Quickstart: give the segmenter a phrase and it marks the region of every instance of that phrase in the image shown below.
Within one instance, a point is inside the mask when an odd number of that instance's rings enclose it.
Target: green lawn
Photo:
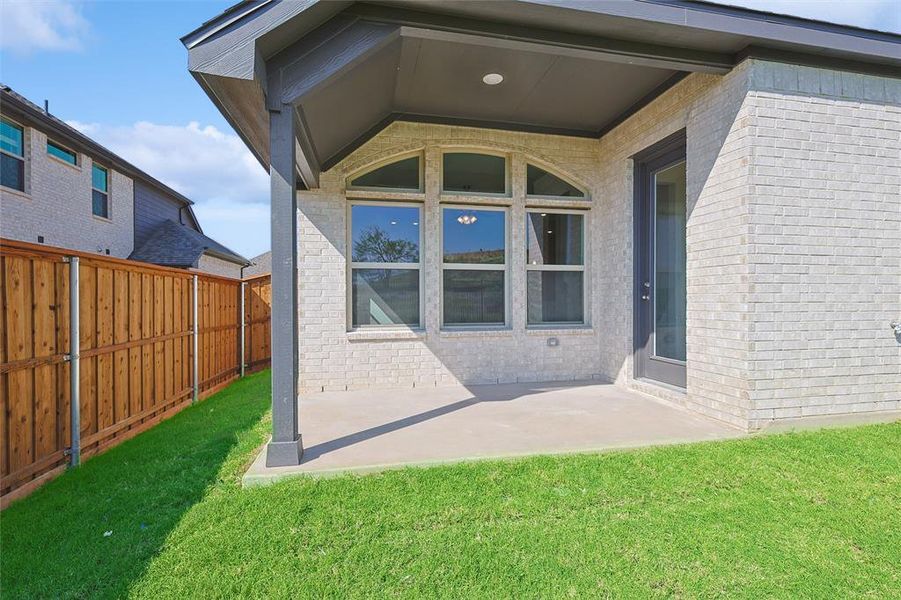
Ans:
[[[360,597],[364,596],[493,597],[901,597],[901,423],[606,454],[473,463],[324,480],[291,480],[266,488],[241,490],[239,474],[267,434],[268,372],[255,375],[65,475],[0,514],[0,563],[3,599],[43,597]]]

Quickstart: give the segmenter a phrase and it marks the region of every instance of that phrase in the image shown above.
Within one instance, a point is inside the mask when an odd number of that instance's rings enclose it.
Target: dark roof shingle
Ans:
[[[144,244],[130,255],[129,259],[161,265],[185,268],[196,267],[201,256],[207,254],[244,266],[250,263],[247,259],[212,239],[188,227],[171,220],[168,220],[156,228]]]

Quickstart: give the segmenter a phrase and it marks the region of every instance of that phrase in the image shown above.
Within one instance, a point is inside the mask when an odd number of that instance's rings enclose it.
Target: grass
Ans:
[[[492,597],[901,597],[901,423],[615,453],[483,462],[324,480],[289,480],[266,488],[240,489],[239,474],[268,433],[268,372],[254,375],[58,479],[0,514],[0,579],[4,599],[44,597],[361,597],[365,596]]]

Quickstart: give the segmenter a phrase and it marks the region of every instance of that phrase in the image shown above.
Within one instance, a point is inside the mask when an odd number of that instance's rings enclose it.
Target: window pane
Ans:
[[[53,143],[48,141],[47,146],[47,153],[70,164],[75,165],[77,161],[76,153],[61,147]]]
[[[684,162],[655,174],[655,324],[655,356],[685,361],[686,353],[686,166]]]
[[[107,170],[102,167],[93,164],[92,169],[92,187],[96,190],[103,192],[107,192],[108,177],[107,176]]]
[[[584,197],[584,193],[574,186],[560,178],[536,166],[529,164],[527,167],[527,195],[563,197]]]
[[[443,263],[478,264],[505,264],[505,212],[498,211],[445,208],[443,212]]]
[[[367,187],[397,189],[407,189],[416,191],[420,190],[420,177],[419,156],[414,156],[381,167],[353,179],[349,184],[353,187]]]
[[[352,273],[352,323],[354,327],[369,325],[404,325],[414,327],[419,326],[419,269],[354,269]]]
[[[24,129],[4,119],[0,123],[0,147],[4,151],[22,157],[24,156],[23,133]]]
[[[92,210],[94,215],[106,218],[109,218],[108,201],[108,196],[105,194],[96,190],[92,190]]]
[[[24,160],[15,158],[5,154],[0,154],[0,182],[4,186],[24,192]]]
[[[576,214],[546,213],[528,213],[526,238],[528,263],[534,265],[584,265],[583,248],[583,216]]]
[[[375,205],[353,205],[351,211],[352,233],[352,262],[419,263],[420,217],[420,207],[399,207]]]
[[[469,153],[444,153],[443,158],[443,191],[478,193],[491,193],[502,194],[506,193],[506,159],[499,156]]]
[[[529,324],[555,323],[584,323],[583,306],[583,272],[555,271],[528,271],[527,276],[527,286],[528,320]]]
[[[472,324],[491,325],[501,325],[505,324],[504,271],[496,270],[491,271],[446,269],[444,273],[443,299],[444,303],[444,324],[449,325],[468,325]]]

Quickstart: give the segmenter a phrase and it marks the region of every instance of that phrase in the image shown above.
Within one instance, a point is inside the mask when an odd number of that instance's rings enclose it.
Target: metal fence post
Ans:
[[[193,310],[193,351],[192,355],[193,369],[193,390],[192,403],[197,403],[199,391],[198,354],[198,339],[199,335],[198,314],[198,277],[195,273],[193,276],[193,292],[192,296]]]
[[[240,287],[240,313],[241,317],[240,336],[240,377],[245,377],[245,367],[246,363],[245,358],[245,329],[246,325],[245,320],[245,305],[246,283],[242,281]]]
[[[79,321],[80,305],[79,276],[79,257],[73,255],[69,260],[69,354],[70,376],[70,466],[75,467],[80,464],[80,325]]]

